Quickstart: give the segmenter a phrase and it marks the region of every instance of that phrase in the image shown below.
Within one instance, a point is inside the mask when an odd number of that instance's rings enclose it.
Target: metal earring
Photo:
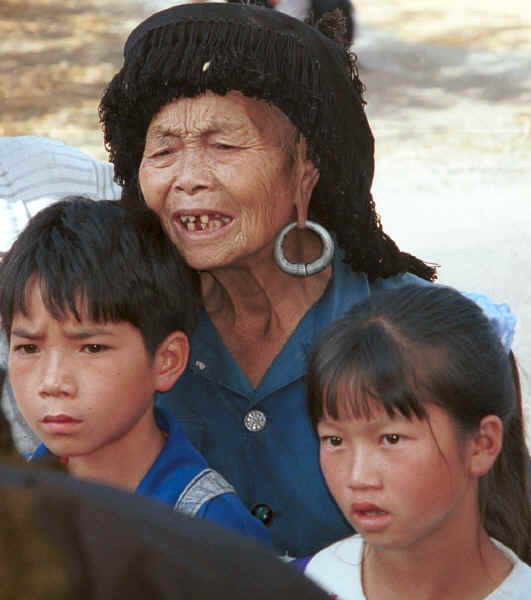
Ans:
[[[282,271],[293,276],[304,277],[310,276],[318,273],[326,268],[331,262],[333,258],[335,247],[334,242],[329,232],[322,226],[317,223],[310,221],[305,222],[306,227],[318,234],[321,240],[323,250],[321,256],[311,263],[293,263],[287,260],[284,254],[283,245],[286,235],[297,226],[297,222],[290,223],[282,229],[275,240],[274,253],[274,260]]]

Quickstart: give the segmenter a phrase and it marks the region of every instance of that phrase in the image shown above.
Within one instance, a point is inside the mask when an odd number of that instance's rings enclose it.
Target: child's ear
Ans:
[[[499,417],[492,415],[487,415],[481,421],[477,432],[472,435],[469,441],[469,470],[472,475],[479,477],[487,473],[494,463],[501,449],[503,440],[503,425]]]
[[[180,331],[175,331],[170,334],[160,345],[155,354],[153,366],[154,370],[155,384],[156,391],[167,391],[173,386],[186,367],[188,361],[189,351],[189,343],[187,335]]]

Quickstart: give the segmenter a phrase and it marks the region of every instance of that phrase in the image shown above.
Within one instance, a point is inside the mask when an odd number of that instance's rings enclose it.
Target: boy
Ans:
[[[0,263],[0,317],[9,342],[8,366],[14,394],[22,414],[43,443],[29,456],[32,461],[51,453],[60,457],[71,474],[155,498],[185,513],[209,519],[270,544],[267,530],[240,502],[233,489],[220,475],[211,469],[187,439],[179,424],[167,413],[154,407],[154,392],[170,389],[185,368],[189,353],[188,336],[195,326],[199,305],[198,276],[188,268],[161,229],[156,215],[127,213],[114,202],[71,197],[46,208],[33,217]]]

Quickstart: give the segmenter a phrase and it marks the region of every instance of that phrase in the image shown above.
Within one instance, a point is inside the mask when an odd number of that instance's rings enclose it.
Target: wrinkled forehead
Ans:
[[[251,138],[260,137],[270,143],[283,144],[289,140],[295,140],[297,133],[296,128],[290,120],[280,109],[264,100],[248,97],[238,91],[231,91],[224,95],[220,95],[208,90],[198,96],[177,98],[164,106],[154,115],[149,125],[146,138],[151,142],[162,140],[168,137],[183,137],[193,135],[224,133]]]

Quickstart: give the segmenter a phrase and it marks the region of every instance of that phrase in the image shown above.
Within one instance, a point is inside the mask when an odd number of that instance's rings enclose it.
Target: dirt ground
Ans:
[[[397,32],[406,40],[431,44],[495,50],[516,50],[531,49],[530,21],[531,7],[528,0],[508,0],[504,3],[497,0],[448,0],[444,2],[437,0],[356,0],[355,4],[364,23],[381,26],[385,30]]]
[[[105,158],[97,115],[97,104],[105,85],[120,65],[122,46],[128,32],[146,15],[172,2],[158,2],[89,0],[81,3],[76,0],[4,0],[0,6],[0,135],[39,135],[56,138],[81,148],[100,160]],[[525,52],[531,50],[531,6],[527,0],[508,0],[503,3],[493,0],[450,0],[442,3],[436,0],[355,0],[359,24],[394,36],[405,44],[415,44],[421,50],[423,45],[454,51],[477,50]],[[368,86],[369,107],[384,102],[390,111],[407,101],[403,90],[420,91],[425,102],[437,73],[428,73],[419,53],[406,80],[393,81],[393,73],[363,71],[363,49],[354,44],[362,63],[362,75]],[[507,97],[506,86],[497,86],[490,92],[505,104],[503,113],[497,116],[499,123],[526,133],[525,146],[530,147],[529,124],[531,120],[530,96],[519,98],[511,115],[506,114],[512,99]],[[466,89],[460,79],[452,82],[463,93],[478,93],[486,81],[477,81]],[[470,147],[471,139],[459,139],[466,151],[481,152],[482,148]],[[396,97],[398,85],[403,89]],[[379,122],[374,121],[375,133]]]
[[[121,63],[123,43],[128,33],[149,11],[141,7],[141,3],[117,1],[91,0],[82,3],[75,0],[4,0],[0,5],[0,130],[2,136],[33,135],[55,138],[77,147],[102,160],[106,158],[98,122],[97,107],[102,91]]]
[[[530,419],[531,410],[531,226],[531,3],[527,0],[355,0],[358,27],[354,48],[359,57],[361,76],[367,87],[368,113],[376,139],[375,200],[387,232],[405,249],[442,265],[440,281],[471,291],[482,291],[496,301],[508,301],[520,320],[514,347],[520,357]],[[120,65],[123,42],[134,26],[150,13],[173,2],[129,0],[3,0],[0,6],[0,136],[35,135],[60,139],[103,161],[106,157],[97,114],[98,101],[106,84]]]

